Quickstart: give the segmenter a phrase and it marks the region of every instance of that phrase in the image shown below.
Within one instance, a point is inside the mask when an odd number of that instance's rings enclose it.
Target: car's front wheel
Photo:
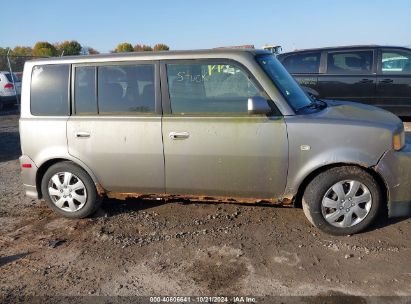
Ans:
[[[315,226],[327,233],[334,235],[344,235],[353,234],[362,231],[374,221],[377,216],[383,198],[381,189],[378,183],[373,176],[359,167],[351,166],[342,166],[329,169],[319,174],[308,184],[304,193],[302,203],[304,212],[310,222]]]
[[[83,218],[89,216],[99,208],[101,201],[98,196],[95,185],[93,181],[86,171],[71,162],[66,161],[52,165],[46,172],[43,177],[41,186],[43,196],[50,208],[63,216],[73,218]]]

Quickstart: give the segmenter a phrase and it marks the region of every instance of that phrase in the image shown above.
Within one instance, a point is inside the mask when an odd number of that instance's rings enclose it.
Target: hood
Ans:
[[[348,122],[357,122],[361,124],[368,124],[379,125],[383,127],[388,127],[394,130],[402,127],[403,125],[402,121],[395,115],[383,109],[368,105],[354,102],[344,101],[324,100],[327,104],[327,108],[317,113],[320,117],[327,119],[338,120]]]

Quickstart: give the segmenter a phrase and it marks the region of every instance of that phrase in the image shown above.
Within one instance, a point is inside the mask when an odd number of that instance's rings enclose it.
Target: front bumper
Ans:
[[[36,176],[38,168],[37,167],[33,161],[27,156],[23,155],[19,158],[21,170],[21,174],[23,185],[24,190],[26,195],[29,197],[37,199],[39,198],[39,194],[37,190],[36,181]],[[25,164],[30,164],[32,168],[23,168],[22,165]]]
[[[385,153],[375,168],[376,170],[384,179],[388,188],[388,213],[389,217],[395,217],[411,215],[411,143],[407,143],[403,149],[399,151],[390,150]]]

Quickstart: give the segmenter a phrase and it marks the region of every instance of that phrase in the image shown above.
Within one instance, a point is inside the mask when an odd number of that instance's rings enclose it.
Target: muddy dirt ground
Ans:
[[[168,202],[152,200],[104,200],[102,209],[92,218],[79,220],[64,219],[50,211],[42,201],[30,199],[24,196],[20,182],[18,158],[20,154],[18,127],[18,116],[0,116],[0,302],[13,302],[21,296],[134,295],[156,296],[171,295],[243,296],[284,295],[356,295],[411,296],[411,218],[388,219],[382,216],[368,231],[357,235],[338,237],[326,235],[309,225],[301,209],[239,204],[216,204],[195,202]]]

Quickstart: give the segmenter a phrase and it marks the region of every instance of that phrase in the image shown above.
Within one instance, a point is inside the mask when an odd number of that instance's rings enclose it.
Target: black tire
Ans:
[[[65,217],[72,218],[84,218],[91,215],[98,210],[101,205],[101,200],[97,193],[95,185],[92,179],[86,171],[72,162],[68,161],[63,161],[65,162],[60,162],[53,165],[47,170],[42,179],[41,186],[43,196],[48,206],[52,209],[57,213]],[[86,189],[87,196],[84,204],[79,210],[70,212],[71,211],[66,211],[60,208],[53,203],[52,199],[49,194],[48,188],[50,179],[59,172],[68,172],[73,174],[80,179],[83,183]]]
[[[383,199],[382,191],[380,186],[374,177],[361,168],[353,166],[342,166],[329,169],[317,175],[307,186],[304,193],[302,201],[303,210],[308,220],[316,227],[326,233],[333,235],[346,235],[358,233],[370,225],[378,215]],[[322,208],[322,201],[328,190],[336,183],[347,180],[354,180],[361,183],[367,187],[371,195],[372,203],[367,215],[360,222],[349,227],[336,227],[328,222],[323,215]],[[330,209],[334,212],[338,210],[334,209]]]

